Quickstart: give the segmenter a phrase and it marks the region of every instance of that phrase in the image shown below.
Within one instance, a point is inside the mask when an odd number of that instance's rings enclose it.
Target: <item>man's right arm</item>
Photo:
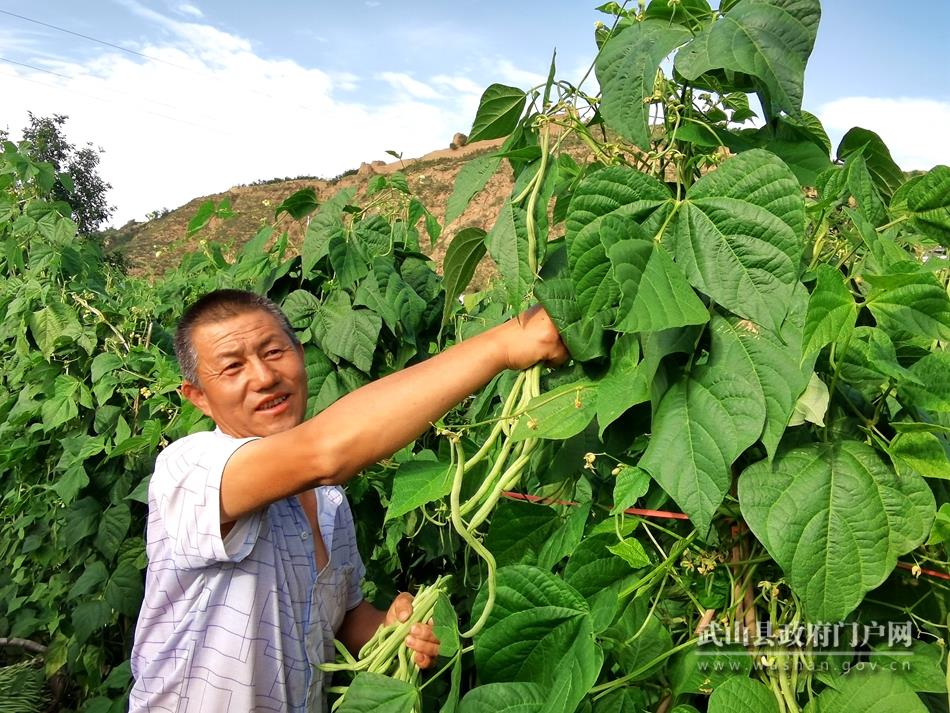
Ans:
[[[288,431],[252,441],[237,450],[225,466],[220,490],[222,523],[233,521],[270,503],[319,485],[343,483],[371,464],[382,460],[414,440],[455,405],[487,384],[496,375],[507,368],[524,369],[540,362],[561,363],[569,356],[548,314],[537,306],[514,319],[460,343],[427,360],[390,375],[346,395],[313,418]]]

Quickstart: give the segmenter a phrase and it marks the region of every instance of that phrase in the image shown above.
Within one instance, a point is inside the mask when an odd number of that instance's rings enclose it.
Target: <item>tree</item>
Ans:
[[[29,125],[23,129],[23,138],[31,143],[29,154],[34,160],[51,163],[59,176],[51,194],[51,199],[66,201],[71,207],[80,235],[88,236],[95,232],[112,215],[114,208],[108,204],[106,194],[111,187],[97,172],[102,148],[96,149],[90,142],[83,147],[78,147],[68,141],[63,131],[68,116],[57,114],[47,117],[38,117],[29,111]]]

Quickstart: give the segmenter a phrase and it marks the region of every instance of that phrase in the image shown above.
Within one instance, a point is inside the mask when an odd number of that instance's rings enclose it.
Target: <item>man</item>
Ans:
[[[568,355],[549,316],[539,308],[463,342],[426,361],[372,383],[344,397],[313,418],[304,421],[308,396],[303,350],[285,316],[271,301],[248,292],[223,289],[206,295],[186,310],[179,324],[175,347],[183,377],[182,394],[215,422],[217,429],[181,438],[159,454],[149,488],[146,589],[132,653],[133,686],[129,710],[190,712],[313,711],[325,707],[319,663],[334,658],[334,635],[356,652],[381,625],[409,618],[412,596],[402,593],[385,613],[363,601],[359,585],[365,571],[356,548],[352,516],[340,485],[413,440],[450,409],[506,368],[523,369],[539,362],[562,363]],[[429,667],[438,653],[438,642],[429,625],[415,625],[406,641],[418,666]]]

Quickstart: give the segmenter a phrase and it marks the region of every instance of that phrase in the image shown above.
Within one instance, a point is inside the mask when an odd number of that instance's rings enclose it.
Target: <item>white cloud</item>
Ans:
[[[496,69],[500,81],[505,82],[526,90],[534,86],[546,84],[547,76],[516,67],[510,60],[502,59],[497,62]]]
[[[177,12],[197,18],[203,18],[204,16],[203,12],[196,6],[188,3],[182,3],[177,6]]]
[[[61,58],[43,65],[63,78],[0,62],[0,95],[4,96],[3,120],[15,132],[25,125],[28,110],[40,115],[67,114],[66,136],[77,145],[90,141],[104,149],[100,171],[113,187],[108,200],[118,208],[112,222],[117,225],[161,207],[175,208],[193,198],[263,178],[302,174],[332,176],[366,161],[386,157],[385,150],[394,149],[409,157],[432,151],[470,123],[478,97],[446,90],[441,93],[405,74],[389,73],[386,79],[406,92],[388,103],[363,103],[339,97],[342,92],[355,89],[360,78],[350,73],[333,74],[286,59],[271,59],[256,55],[250,41],[203,23],[177,21],[136,4],[126,6],[162,26],[166,40],[128,47],[148,56],[149,60],[108,49],[84,64]]]
[[[846,97],[822,105],[816,113],[830,135],[837,140],[850,128],[857,125],[878,133],[890,150],[894,159],[903,170],[929,169],[938,164],[950,164],[950,134],[946,131],[950,123],[950,102],[921,98],[902,97],[898,98]]]
[[[470,94],[481,95],[486,88],[465,77],[442,75],[437,75],[431,78],[431,83],[440,86],[447,87],[463,94]]]
[[[388,83],[398,90],[403,91],[412,97],[419,99],[436,99],[440,98],[440,94],[430,86],[413,78],[409,75],[404,73],[390,72],[383,72],[378,75],[378,78]]]

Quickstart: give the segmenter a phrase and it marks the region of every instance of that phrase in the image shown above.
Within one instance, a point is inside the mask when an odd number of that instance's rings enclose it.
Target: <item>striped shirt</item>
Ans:
[[[221,538],[219,494],[223,468],[233,453],[251,439],[235,439],[217,430],[190,435],[175,442],[159,455],[150,483],[145,596],[137,624],[131,662],[134,680],[129,711],[189,713],[271,711],[323,711],[323,675],[316,666],[335,657],[333,639],[346,611],[363,601],[360,586],[365,570],[357,550],[352,515],[343,490],[337,486],[317,487],[318,523],[331,561],[318,573],[312,531],[297,497],[283,499],[238,520],[225,538]]]

